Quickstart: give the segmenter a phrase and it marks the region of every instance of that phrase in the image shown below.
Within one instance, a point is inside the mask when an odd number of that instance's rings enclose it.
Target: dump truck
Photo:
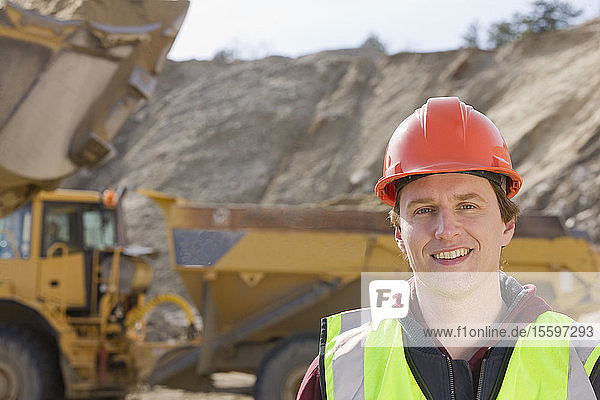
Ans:
[[[202,340],[198,347],[184,352],[166,352],[158,362],[148,382],[195,390],[199,377],[220,371],[241,371],[257,374],[254,392],[256,400],[277,399],[294,399],[305,371],[318,352],[320,317],[365,305],[361,294],[362,274],[368,272],[410,272],[409,264],[398,249],[386,212],[332,207],[201,204],[152,190],[140,189],[141,193],[154,200],[164,215],[171,267],[177,272],[203,319]],[[600,309],[598,282],[599,254],[580,232],[568,233],[557,216],[525,215],[520,217],[514,239],[503,251],[503,269],[524,283],[536,283],[539,293],[554,309],[575,317]]]
[[[192,310],[181,298],[171,295],[145,302],[145,293],[153,277],[147,258],[153,253],[147,248],[127,246],[119,207],[122,190],[105,193],[56,190],[62,179],[84,168],[93,169],[116,155],[112,141],[130,114],[152,95],[166,56],[178,32],[189,5],[187,1],[98,1],[82,3],[76,19],[62,20],[18,7],[12,2],[0,1],[0,213],[0,399],[122,397],[151,370],[158,355],[178,344],[143,342],[143,313],[159,302],[173,302],[184,308],[190,322],[190,336],[194,336]]]

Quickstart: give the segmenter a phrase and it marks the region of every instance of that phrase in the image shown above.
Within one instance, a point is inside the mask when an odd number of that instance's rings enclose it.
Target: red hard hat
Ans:
[[[400,124],[390,139],[386,152],[382,176],[375,186],[376,195],[385,203],[393,207],[396,195],[394,181],[407,176],[440,173],[476,171],[486,171],[506,176],[506,191],[509,198],[515,196],[521,187],[522,179],[512,166],[507,146],[498,129],[486,116],[462,102],[456,97],[429,98],[427,103],[417,110]]]

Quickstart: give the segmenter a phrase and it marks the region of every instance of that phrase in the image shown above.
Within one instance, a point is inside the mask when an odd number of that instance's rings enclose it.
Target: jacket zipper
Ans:
[[[484,369],[485,363],[487,359],[484,358],[482,361],[480,368],[480,372],[479,376],[478,387],[477,391],[476,400],[481,400],[481,395],[483,383],[483,379]]]
[[[455,396],[454,379],[453,369],[450,357],[446,356],[445,355],[448,367],[449,375],[450,392],[451,400],[456,400]]]

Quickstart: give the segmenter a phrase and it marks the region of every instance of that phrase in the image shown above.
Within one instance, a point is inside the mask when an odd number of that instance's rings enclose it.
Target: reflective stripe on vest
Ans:
[[[369,320],[368,310],[356,310],[335,315],[327,318],[326,340],[323,347],[324,369],[325,390],[326,400],[365,400],[402,399],[420,400],[432,398],[426,386],[420,387],[408,364],[402,343],[402,328],[398,320],[383,320],[376,332],[371,331],[371,322],[361,324],[361,312],[363,322]],[[567,338],[562,341],[554,342],[552,346],[535,346],[535,339],[525,337],[518,340],[512,354],[497,399],[595,399],[588,377],[591,368],[585,368],[581,359]],[[546,312],[538,317],[535,323],[542,324],[556,323],[565,324],[574,323],[569,317],[553,312]],[[593,350],[586,361],[599,358],[600,350]]]
[[[600,345],[597,345],[592,351],[585,361],[585,369],[588,375],[591,375],[592,370],[597,361],[600,357]]]

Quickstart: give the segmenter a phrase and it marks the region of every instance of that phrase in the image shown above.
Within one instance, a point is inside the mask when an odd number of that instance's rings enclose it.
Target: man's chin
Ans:
[[[438,268],[437,271],[427,272],[419,272],[415,273],[417,286],[422,285],[421,290],[426,290],[429,294],[452,299],[465,299],[480,289],[483,282],[489,279],[498,279],[498,272],[492,272],[466,271],[458,269],[444,269]]]

